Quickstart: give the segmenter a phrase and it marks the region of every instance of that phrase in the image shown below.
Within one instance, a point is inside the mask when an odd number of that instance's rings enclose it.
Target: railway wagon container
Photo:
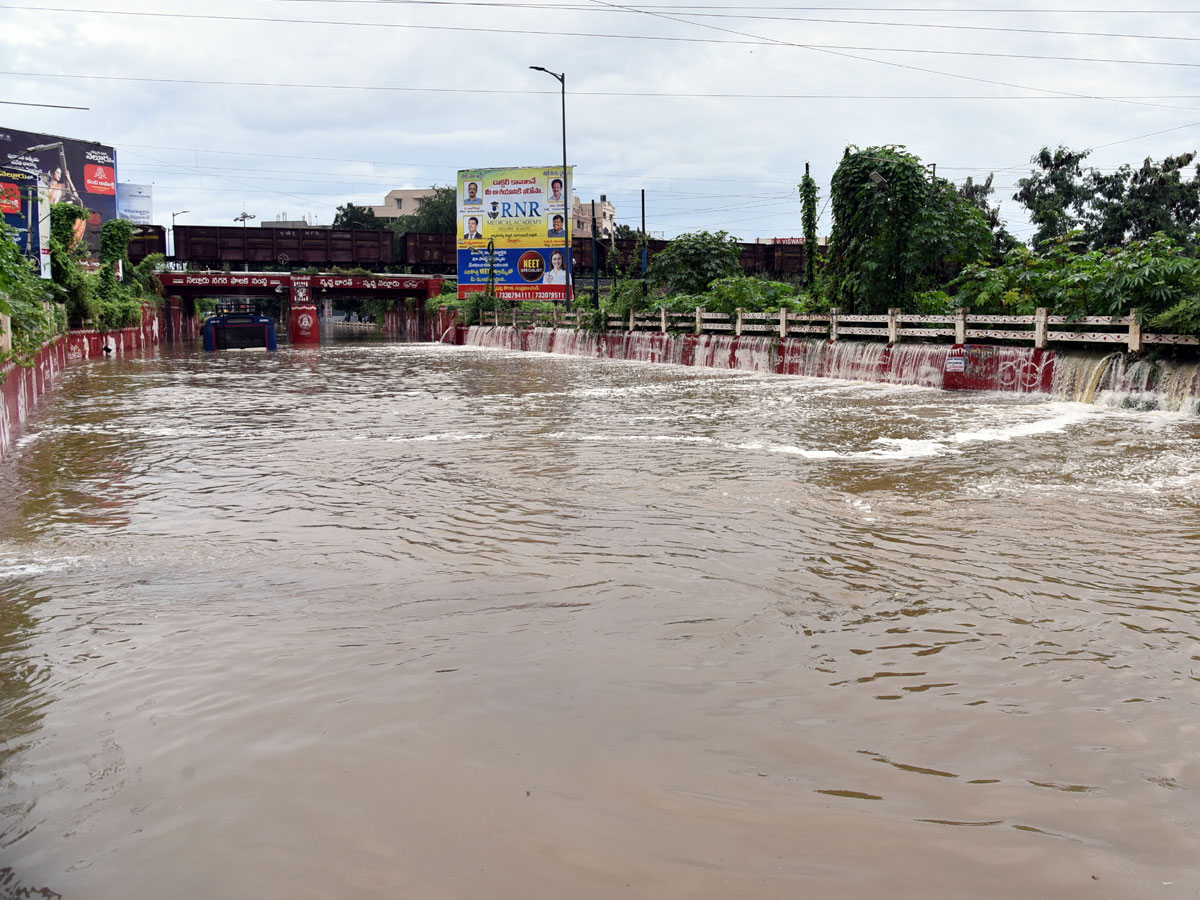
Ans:
[[[140,225],[135,227],[135,232],[128,245],[128,254],[131,262],[136,264],[142,261],[146,256],[157,253],[166,255],[166,230],[164,226],[150,225]]]
[[[362,231],[323,229],[248,228],[233,226],[178,226],[175,230],[175,259],[205,265],[221,265],[227,263],[244,263],[288,266],[327,265],[372,268],[390,265],[394,262],[393,234],[389,231]]]
[[[408,232],[401,235],[402,262],[410,267],[414,273],[425,274],[451,274],[457,272],[457,239],[455,234],[441,234]]]

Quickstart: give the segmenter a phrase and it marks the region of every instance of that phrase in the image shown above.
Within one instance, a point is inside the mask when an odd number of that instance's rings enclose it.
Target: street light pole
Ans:
[[[175,220],[178,215],[186,214],[191,211],[186,210],[175,212],[171,213],[171,248],[172,255],[174,255],[175,249]]]
[[[247,213],[244,209],[241,214],[233,220],[242,222],[244,230],[243,247],[243,253],[245,261],[244,266],[245,271],[249,272],[248,248],[246,242],[246,229],[248,220],[256,218],[256,215]]]
[[[565,88],[565,73],[556,73],[540,66],[529,66],[531,70],[540,71],[550,75],[559,81],[561,89],[562,119],[563,178],[564,196],[564,214],[566,273],[567,284],[565,290],[565,298],[568,311],[572,308],[573,277],[572,272],[573,267],[571,237],[571,226],[573,211],[571,205],[572,193],[568,177],[567,156]]]

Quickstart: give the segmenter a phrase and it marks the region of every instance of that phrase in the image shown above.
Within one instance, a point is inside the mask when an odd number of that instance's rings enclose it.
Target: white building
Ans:
[[[598,201],[583,202],[576,196],[572,196],[572,236],[592,238],[592,204],[595,203],[595,214],[597,229],[596,238],[608,238],[613,234],[616,226],[615,206],[607,200],[606,195],[601,194]]]

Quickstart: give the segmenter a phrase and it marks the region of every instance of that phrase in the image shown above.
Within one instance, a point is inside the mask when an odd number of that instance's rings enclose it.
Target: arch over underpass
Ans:
[[[397,301],[384,317],[383,332],[395,338],[416,341],[433,340],[433,329],[426,311],[426,301],[441,294],[444,278],[425,275],[303,275],[273,272],[252,272],[234,273],[210,272],[164,272],[157,274],[167,295],[193,299],[215,295],[225,297],[284,297],[281,319],[286,325],[290,343],[320,343],[319,321],[332,309],[333,301],[343,298],[393,298]]]

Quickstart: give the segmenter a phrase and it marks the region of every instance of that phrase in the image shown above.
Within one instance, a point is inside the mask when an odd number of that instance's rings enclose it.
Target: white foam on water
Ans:
[[[65,557],[57,559],[38,559],[34,560],[11,558],[0,558],[0,580],[21,578],[69,569],[75,566],[79,561],[79,557]]]
[[[447,432],[422,435],[406,436],[388,436],[383,439],[389,443],[422,443],[478,441],[491,439],[491,435],[484,433]]]

